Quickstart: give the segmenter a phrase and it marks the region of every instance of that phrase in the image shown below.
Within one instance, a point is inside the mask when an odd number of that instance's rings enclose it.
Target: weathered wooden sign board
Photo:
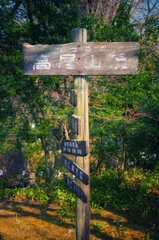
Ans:
[[[87,174],[75,163],[65,156],[62,156],[63,163],[64,167],[68,170],[76,177],[85,184],[87,185],[89,182],[89,178]]]
[[[82,202],[87,203],[87,198],[85,194],[81,189],[78,184],[65,174],[64,175],[64,179],[65,183],[69,189],[75,193],[77,197],[78,196],[82,201]]]
[[[100,42],[76,43],[46,45],[35,45],[23,44],[24,66],[24,74],[27,75],[115,75],[136,74],[138,70],[138,52],[140,44],[136,42]]]
[[[85,141],[73,140],[66,140],[62,141],[61,145],[61,149],[63,153],[69,154],[77,156],[86,156],[87,154],[86,143]]]

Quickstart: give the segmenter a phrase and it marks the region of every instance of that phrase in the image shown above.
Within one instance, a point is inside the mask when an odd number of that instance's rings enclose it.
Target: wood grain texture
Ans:
[[[78,140],[86,141],[86,147],[88,151],[88,152],[87,156],[83,157],[75,157],[75,161],[76,163],[88,176],[90,179],[90,164],[89,160],[90,156],[89,151],[89,116],[88,111],[89,113],[88,104],[88,81],[86,76],[75,76],[74,81],[74,89],[77,95],[77,105],[74,110],[76,111],[74,112],[76,116],[80,116],[81,120],[81,129],[80,133],[76,136]],[[76,178],[76,181],[86,196],[87,198],[87,203],[82,202],[78,197],[76,200],[77,205],[76,210],[76,240],[89,240],[90,238],[90,184],[86,185],[87,184],[84,184]],[[82,42],[84,45],[87,41],[87,30],[85,29],[74,29],[73,33],[74,37],[74,42]]]
[[[35,45],[23,44],[24,66],[24,74],[27,75],[116,75],[137,74],[138,70],[138,55],[140,47],[140,44],[136,42],[105,42],[101,43],[97,42],[91,42],[87,43],[75,42],[75,43],[52,45]]]

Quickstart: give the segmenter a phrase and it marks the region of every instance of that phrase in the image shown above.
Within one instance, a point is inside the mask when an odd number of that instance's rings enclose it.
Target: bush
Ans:
[[[106,207],[110,208],[114,210],[123,211],[127,211],[135,214],[137,213],[141,216],[148,216],[153,213],[155,214],[159,212],[156,203],[156,197],[155,193],[157,192],[159,185],[159,174],[141,170],[134,168],[125,173],[125,179],[122,183],[120,180],[117,173],[113,170],[108,170],[102,175],[98,177],[93,176],[91,180],[91,202],[101,207]]]
[[[156,216],[159,212],[156,202],[157,202],[157,192],[159,188],[159,176],[157,172],[143,171],[136,168],[134,168],[126,172],[125,173],[125,178],[123,182],[119,179],[118,174],[114,169],[110,169],[106,171],[103,175],[99,176],[91,175],[91,208],[97,207],[108,208],[119,211],[127,211],[131,213],[146,217],[150,216],[152,213]],[[0,191],[0,197],[4,199],[5,198],[10,198],[15,199],[19,198],[24,199],[28,199],[36,202],[42,205],[48,205],[51,203],[55,203],[60,207],[58,211],[60,217],[68,217],[72,211],[75,211],[75,195],[67,189],[62,179],[56,181],[52,184],[45,184],[33,185],[26,188],[6,189],[2,188]]]

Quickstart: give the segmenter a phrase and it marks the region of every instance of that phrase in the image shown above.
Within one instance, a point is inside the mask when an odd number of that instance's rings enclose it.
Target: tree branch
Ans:
[[[22,1],[17,1],[17,2],[11,11],[11,15],[14,16],[14,14],[15,14],[22,3]]]

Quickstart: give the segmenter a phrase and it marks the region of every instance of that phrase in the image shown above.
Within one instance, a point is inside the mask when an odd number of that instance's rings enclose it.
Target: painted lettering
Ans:
[[[61,52],[63,51],[61,47],[56,47],[55,50]]]
[[[106,50],[106,46],[100,46],[99,52],[100,51],[102,52]]]
[[[77,51],[77,47],[72,47],[71,46],[70,51],[76,53]]]
[[[120,61],[125,62],[126,60],[126,56],[125,58],[124,53],[120,53],[120,54],[116,56],[116,61]]]
[[[75,54],[62,54],[64,55],[60,55],[60,59],[58,60],[61,61],[56,64],[58,68],[64,67],[62,68],[70,69],[70,70],[75,68],[74,62],[75,60],[75,56],[76,58]]]
[[[85,59],[85,68],[88,69],[96,68],[97,69],[101,68],[101,61],[100,60],[96,60],[94,57],[94,55],[91,55],[91,62],[90,59]]]
[[[129,67],[125,66],[120,67],[123,69],[129,69],[127,68]]]
[[[60,55],[60,61],[74,61],[75,59],[75,54],[62,54],[64,55]]]
[[[80,180],[83,180],[83,172],[81,170],[79,176]]]
[[[36,60],[36,62],[33,66],[33,69],[36,70],[47,70],[51,69],[51,64],[48,60],[48,56],[43,54],[41,54],[40,57],[39,56]]]
[[[91,47],[90,46],[86,46],[85,49],[86,52],[90,52],[91,51]]]

